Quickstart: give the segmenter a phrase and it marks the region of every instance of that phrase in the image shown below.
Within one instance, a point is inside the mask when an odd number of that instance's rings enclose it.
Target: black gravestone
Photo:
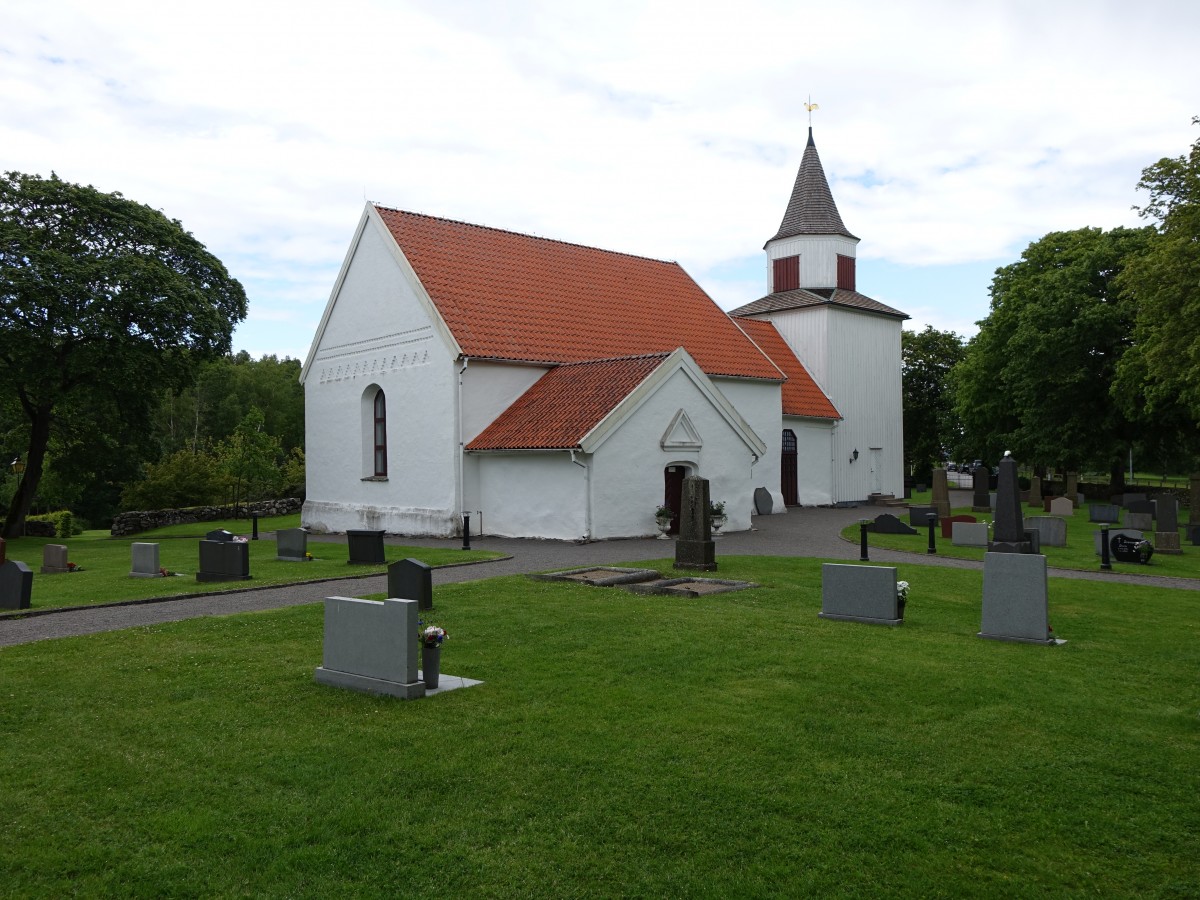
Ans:
[[[1034,546],[1035,538],[1025,530],[1021,507],[1016,461],[1007,451],[999,464],[993,532],[993,539],[989,546],[989,552],[1024,553],[1037,553],[1039,548]]]
[[[764,515],[773,513],[773,499],[770,491],[762,487],[755,489],[753,498],[757,515]]]
[[[710,571],[718,568],[715,559],[715,547],[711,534],[708,479],[688,475],[683,482],[680,521],[680,535],[676,542],[675,569]]]
[[[1127,499],[1125,506],[1130,513],[1154,515],[1155,511],[1154,502],[1146,499],[1136,500],[1131,501]],[[1131,495],[1126,495],[1127,498]]]
[[[245,541],[233,541],[233,535],[226,531],[212,531],[199,544],[199,570],[196,575],[196,581],[203,582],[245,580],[250,578],[249,567],[249,544]]]
[[[408,558],[392,564],[388,566],[388,598],[417,600],[419,610],[429,610],[433,609],[432,596],[432,570],[430,566],[416,559]]]
[[[386,563],[383,540],[385,530],[347,530],[349,564],[380,565]]]
[[[919,534],[915,529],[905,524],[895,516],[890,514],[880,514],[874,521],[873,529],[876,533],[883,534],[891,534],[914,535]]]
[[[1146,540],[1139,541],[1124,534],[1118,534],[1112,537],[1110,545],[1114,558],[1121,562],[1129,562],[1147,564],[1153,555],[1154,549]]]
[[[909,509],[909,524],[917,526],[926,526],[928,521],[928,515],[937,513],[936,508],[931,506],[911,506]]]
[[[30,608],[33,573],[23,562],[15,561],[5,561],[0,566],[0,609],[18,610]]]

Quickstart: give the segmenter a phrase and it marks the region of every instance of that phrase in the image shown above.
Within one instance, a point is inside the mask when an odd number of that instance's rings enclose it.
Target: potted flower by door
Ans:
[[[673,511],[669,506],[661,505],[656,509],[655,516],[656,525],[660,533],[657,539],[664,540],[669,539],[668,534],[674,515]]]
[[[727,520],[724,501],[709,501],[710,525],[713,539],[718,538],[720,529],[726,524]]]
[[[431,625],[419,631],[418,635],[420,644],[422,648],[422,675],[427,689],[436,689],[439,685],[441,644],[448,638],[447,632],[441,627]]]

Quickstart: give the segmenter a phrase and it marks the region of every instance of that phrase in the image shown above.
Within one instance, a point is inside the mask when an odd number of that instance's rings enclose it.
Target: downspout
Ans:
[[[579,462],[575,457],[576,449],[570,449],[569,451],[571,462],[576,465],[584,469],[585,477],[585,527],[583,537],[585,541],[591,541],[592,509],[592,502],[590,478],[590,467],[585,463]]]
[[[469,366],[469,357],[464,356],[462,366],[458,374],[457,395],[457,417],[458,457],[457,464],[458,472],[456,498],[460,516],[460,529],[463,521],[462,517],[465,513],[465,446],[463,422],[463,376]]]

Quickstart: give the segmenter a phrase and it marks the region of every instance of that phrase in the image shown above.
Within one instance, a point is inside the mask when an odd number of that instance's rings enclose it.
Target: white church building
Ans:
[[[381,529],[400,534],[450,536],[461,533],[463,512],[471,515],[473,533],[585,540],[655,534],[654,511],[663,503],[678,510],[682,478],[691,474],[709,479],[711,498],[725,501],[729,532],[750,528],[756,487],[768,489],[776,507],[854,502],[902,491],[903,453],[900,366],[901,313],[855,291],[856,239],[838,215],[811,133],[781,227],[766,244],[768,293],[728,315],[676,264],[366,204],[301,374],[306,400],[307,497],[301,519],[313,530]]]

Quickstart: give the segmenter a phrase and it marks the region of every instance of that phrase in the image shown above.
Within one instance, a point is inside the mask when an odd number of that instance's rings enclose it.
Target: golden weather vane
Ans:
[[[812,121],[812,112],[819,109],[819,105],[811,101],[811,95],[810,95],[807,102],[803,105],[808,112],[809,126],[811,129]]]

